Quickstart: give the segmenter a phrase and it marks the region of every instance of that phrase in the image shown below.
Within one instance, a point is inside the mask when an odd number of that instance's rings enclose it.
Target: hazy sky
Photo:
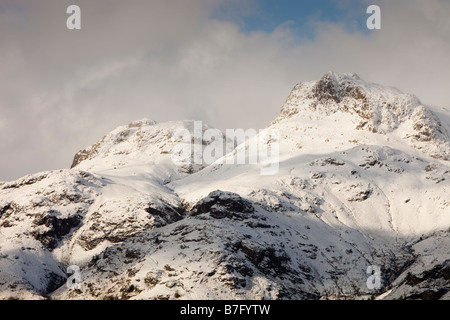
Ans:
[[[0,180],[12,180],[28,173],[69,167],[76,152],[95,142],[116,127],[144,117],[158,121],[190,119],[201,120],[217,128],[263,128],[275,118],[292,87],[299,82],[318,79],[329,70],[340,72],[355,72],[364,80],[395,86],[404,91],[416,94],[424,103],[450,107],[450,0],[399,0],[393,1],[305,0],[301,1],[249,0],[31,0],[0,0]],[[382,11],[382,30],[369,31],[366,27],[366,9],[369,4],[378,4]],[[68,30],[66,9],[71,3],[81,7],[81,30]]]

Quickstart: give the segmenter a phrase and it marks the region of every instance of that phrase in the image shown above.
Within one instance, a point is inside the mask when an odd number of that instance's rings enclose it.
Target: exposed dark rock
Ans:
[[[218,219],[227,218],[231,218],[241,220],[245,217],[241,213],[248,214],[254,212],[254,208],[251,202],[245,199],[241,198],[238,194],[230,192],[225,192],[218,190],[212,192],[206,197],[197,202],[197,203],[192,209],[190,213],[191,216],[196,216],[202,214],[209,213],[211,217]]]
[[[420,276],[415,275],[408,273],[405,279],[405,283],[411,286],[415,286],[420,283],[427,281],[441,279],[448,281],[450,286],[450,260],[446,260],[446,261],[433,267],[432,269],[424,271]]]
[[[72,168],[76,167],[77,165],[83,161],[91,158],[97,154],[98,153],[98,149],[101,144],[104,141],[105,137],[99,142],[86,149],[81,150],[75,154],[71,167]]]
[[[236,276],[228,276],[220,280],[225,285],[233,289],[236,289],[245,288],[247,283],[245,278],[241,278]]]
[[[304,300],[319,300],[321,296],[317,293],[313,292],[308,292],[303,290],[298,286],[293,286],[291,287],[285,287],[281,288],[278,294],[278,299],[283,300],[299,299]]]
[[[230,273],[236,272],[245,277],[252,277],[254,273],[253,270],[242,262],[235,258],[231,256],[230,255],[227,262],[224,266],[227,273],[232,274]]]
[[[140,258],[142,254],[141,252],[137,250],[127,249],[125,255],[126,258],[133,259],[138,259]]]
[[[3,214],[4,214],[9,210],[10,210],[12,206],[11,207],[11,203],[8,204],[2,208],[0,210],[0,219],[2,218]]]
[[[343,161],[340,161],[336,159],[332,158],[328,158],[323,160],[323,164],[322,165],[328,164],[329,165],[341,166],[345,164]]]
[[[35,231],[31,234],[35,237],[35,239],[39,241],[50,250],[52,250],[57,247],[59,241],[66,235],[70,233],[72,229],[78,226],[83,218],[81,215],[77,214],[77,215],[63,219],[60,219],[54,216],[48,215],[41,215],[36,218],[34,223],[39,226],[43,225],[49,228],[47,231],[41,232]]]
[[[405,299],[414,300],[438,300],[450,290],[447,288],[442,288],[437,290],[428,289],[423,291],[423,292],[411,295],[406,297]]]
[[[346,164],[342,161],[338,160],[334,158],[329,157],[327,158],[319,159],[314,161],[309,164],[312,166],[316,165],[325,166],[327,165],[342,166]]]
[[[248,226],[252,228],[258,228],[269,229],[273,227],[271,225],[259,222],[251,221],[249,221],[245,224]]]
[[[175,269],[171,267],[169,267],[171,266],[167,264],[164,266],[164,270],[169,271],[175,271]]]
[[[359,165],[362,167],[367,168],[376,166],[381,167],[385,164],[379,160],[379,159],[371,157],[369,157],[365,163]]]
[[[347,200],[349,201],[363,201],[368,199],[372,192],[372,190],[362,190],[353,195],[352,197]]]
[[[273,248],[267,248],[253,247],[252,245],[241,243],[241,250],[249,261],[257,268],[261,271],[267,274],[268,273],[274,276],[278,276],[282,274],[288,273],[290,271],[287,265],[290,261],[289,257],[284,251],[276,250]]]
[[[342,99],[341,95],[341,91],[338,82],[336,81],[331,73],[328,73],[319,80],[316,84],[313,89],[314,98],[321,102],[331,100],[335,102],[335,103],[339,103]]]
[[[54,291],[60,287],[66,282],[66,278],[57,274],[53,272],[52,272],[48,274],[48,282],[46,290],[46,293],[50,293]]]
[[[323,173],[319,172],[315,172],[311,174],[311,179],[317,180],[323,178]]]
[[[160,281],[157,277],[155,277],[153,273],[149,272],[144,279],[145,284],[146,284],[151,288],[157,285]]]
[[[162,207],[158,207],[156,208],[151,206],[146,209],[146,211],[152,215],[157,216],[161,218],[168,224],[169,224],[173,223],[182,219],[185,213],[185,212],[182,208],[178,208],[170,206],[166,205],[168,206]]]
[[[40,174],[29,175],[12,182],[8,182],[3,185],[1,189],[10,189],[19,188],[26,185],[31,185],[44,179],[47,178],[48,174],[46,173],[38,173]]]

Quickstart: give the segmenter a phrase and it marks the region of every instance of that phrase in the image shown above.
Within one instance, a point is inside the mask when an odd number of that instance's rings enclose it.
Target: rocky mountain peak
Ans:
[[[177,175],[185,173],[191,173],[200,170],[204,165],[195,163],[183,165],[178,165],[171,161],[171,153],[174,147],[179,143],[181,138],[177,136],[180,131],[188,130],[193,136],[194,128],[194,121],[171,121],[163,123],[157,123],[156,121],[145,119],[141,119],[116,128],[92,145],[78,152],[74,157],[71,168],[74,168],[96,172],[120,169],[140,166],[144,166],[148,168],[156,168],[159,164],[166,169],[164,175]],[[200,129],[204,132],[209,127],[203,124]]]
[[[336,103],[340,103],[345,97],[352,97],[356,99],[363,99],[364,95],[357,85],[356,81],[361,79],[355,74],[338,74],[334,72],[330,71],[324,75],[321,79],[317,81],[312,90],[313,92],[313,98],[315,98],[319,101],[326,101],[331,100]]]
[[[142,147],[145,142],[143,132],[152,131],[153,127],[157,125],[156,121],[145,119],[134,121],[124,126],[119,126],[94,144],[78,152],[74,157],[71,168],[77,167],[81,163],[87,160],[91,160],[97,157],[103,157],[111,153],[111,152],[117,154],[121,152],[118,150],[113,151],[114,149],[119,148],[125,149],[125,145],[125,144],[129,144],[126,149],[130,149],[134,143]],[[132,151],[131,150],[122,150],[122,154]]]
[[[395,88],[367,82],[354,73],[347,73],[341,74],[330,71],[316,81],[300,83],[295,86],[286,100],[277,119],[273,120],[273,125],[282,121],[295,121],[299,118],[314,118],[323,119],[333,114],[340,113],[344,115],[340,118],[350,118],[355,125],[354,130],[365,130],[380,134],[396,134],[407,141],[416,148],[437,158],[450,160],[450,139],[447,131],[435,114],[414,95],[402,92]]]

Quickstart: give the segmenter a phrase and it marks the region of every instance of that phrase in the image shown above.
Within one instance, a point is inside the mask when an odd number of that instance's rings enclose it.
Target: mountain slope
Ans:
[[[75,156],[72,169],[37,174],[0,185],[0,297],[38,298],[49,295],[55,299],[322,299],[344,298],[427,299],[450,298],[448,273],[450,254],[445,250],[450,229],[450,160],[449,115],[443,108],[438,112],[423,104],[415,97],[391,88],[365,82],[354,74],[338,74],[330,72],[317,81],[299,84],[292,90],[279,115],[260,135],[277,131],[279,138],[257,140],[260,136],[250,137],[249,144],[263,141],[272,151],[275,143],[279,144],[279,169],[275,175],[260,175],[265,163],[250,164],[249,158],[244,164],[228,165],[226,159],[234,158],[245,143],[212,164],[178,164],[171,157],[178,143],[177,132],[183,129],[194,131],[195,124],[189,121],[158,123],[144,119],[116,129],[92,146],[81,151]],[[78,265],[81,270],[81,289],[68,289],[65,284],[68,265]],[[380,268],[381,287],[368,287],[368,269]],[[203,148],[210,142],[200,141]]]

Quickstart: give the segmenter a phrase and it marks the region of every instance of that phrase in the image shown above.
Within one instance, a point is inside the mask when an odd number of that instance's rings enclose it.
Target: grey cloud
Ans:
[[[257,32],[243,33],[235,23],[211,19],[210,13],[221,2],[208,0],[188,1],[76,1],[82,11],[82,31],[68,31],[65,27],[65,9],[72,1],[14,1],[0,0],[0,139],[0,180],[13,179],[30,172],[68,167],[75,152],[94,142],[116,126],[145,117],[161,121],[187,119],[201,120],[219,128],[260,128],[266,126],[277,114],[290,89],[298,82],[316,79],[329,70],[341,72],[355,72],[367,80],[396,86],[405,91],[415,93],[426,103],[448,106],[450,101],[450,73],[446,71],[450,50],[448,14],[450,3],[438,0],[420,1],[378,1],[382,9],[382,30],[367,34],[345,30],[341,25],[316,22],[317,37],[313,42],[299,43],[289,24],[283,24],[272,33]]]

